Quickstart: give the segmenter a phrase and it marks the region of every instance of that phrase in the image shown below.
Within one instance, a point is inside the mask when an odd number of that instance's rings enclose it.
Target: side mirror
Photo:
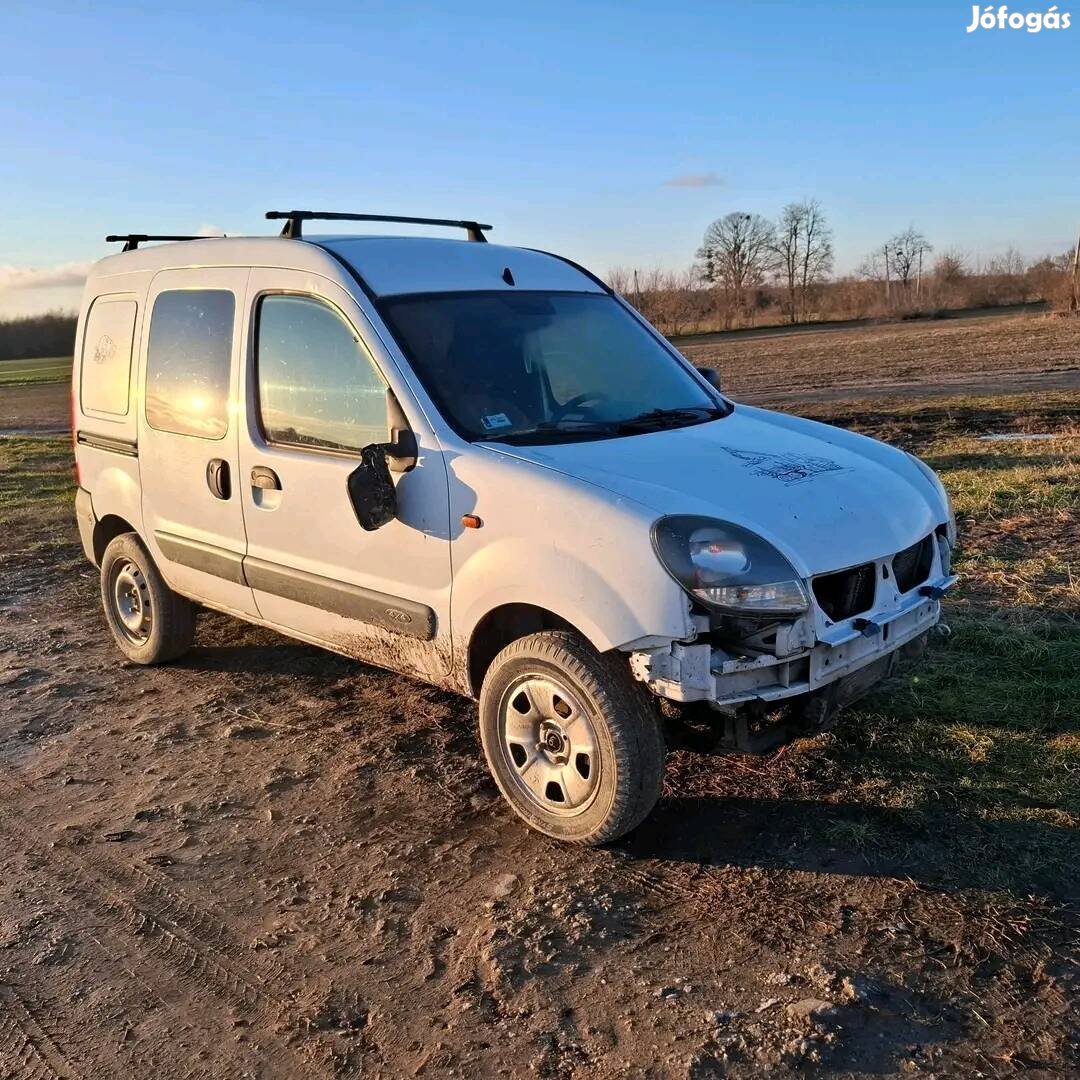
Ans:
[[[397,511],[396,490],[390,475],[386,444],[372,444],[361,449],[361,462],[347,478],[348,495],[358,522],[365,531],[374,531],[388,523],[396,517]]]
[[[721,390],[721,382],[720,373],[716,368],[696,366],[695,369],[712,387],[719,391]]]
[[[400,473],[408,472],[415,467],[418,461],[418,444],[414,433],[411,428],[398,400],[392,391],[388,389],[386,399],[388,427],[391,441],[386,445],[386,455],[389,471]]]

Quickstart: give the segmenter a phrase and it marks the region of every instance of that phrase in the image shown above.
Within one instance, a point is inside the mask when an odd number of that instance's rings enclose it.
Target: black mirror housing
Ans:
[[[721,390],[721,381],[720,372],[716,369],[711,367],[696,366],[695,369],[713,388],[719,391]]]
[[[361,449],[361,462],[347,478],[348,495],[358,522],[365,531],[374,531],[393,520],[397,514],[396,490],[389,469],[386,444],[372,444]]]
[[[391,472],[403,473],[415,468],[418,461],[418,446],[416,437],[395,394],[388,388],[386,402],[388,427],[391,441],[386,445],[386,455],[388,467]]]

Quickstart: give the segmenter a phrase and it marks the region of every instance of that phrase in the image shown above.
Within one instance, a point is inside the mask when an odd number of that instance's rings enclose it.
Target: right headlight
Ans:
[[[798,574],[788,560],[773,546],[752,532],[734,524],[696,515],[674,515],[659,519],[653,526],[653,543],[660,561],[675,580],[694,597],[713,609],[742,615],[795,616],[808,610],[809,598]]]

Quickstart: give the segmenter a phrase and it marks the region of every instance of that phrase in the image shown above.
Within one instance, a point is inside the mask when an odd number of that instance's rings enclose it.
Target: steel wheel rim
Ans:
[[[126,638],[134,644],[140,645],[146,642],[151,632],[152,614],[149,590],[144,575],[137,565],[126,559],[114,572],[111,593],[114,612],[120,629]]]
[[[548,814],[564,817],[578,816],[591,806],[599,788],[601,766],[595,725],[579,694],[550,674],[530,673],[517,678],[503,694],[499,706],[499,743],[502,756],[516,791],[530,804]]]

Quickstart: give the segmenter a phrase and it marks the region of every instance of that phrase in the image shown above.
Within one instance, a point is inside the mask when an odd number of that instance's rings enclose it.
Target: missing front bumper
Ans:
[[[751,702],[769,705],[802,695],[810,695],[843,680],[849,680],[871,666],[878,672],[888,666],[882,663],[912,641],[924,635],[941,620],[941,606],[938,598],[955,581],[955,577],[937,582],[929,596],[923,590],[910,595],[898,610],[847,621],[820,635],[815,645],[788,658],[765,654],[749,658],[734,656],[711,644],[673,644],[667,648],[630,653],[632,674],[659,696],[681,703],[704,702],[716,709],[732,712]],[[875,682],[885,676],[878,673],[871,681]]]
[[[829,729],[842,711],[868,693],[877,685],[923,655],[932,630],[923,633],[854,672],[834,680],[822,688],[777,702],[749,702],[732,712],[719,713],[703,704],[686,706],[672,722],[677,740],[680,735],[688,748],[706,752],[737,752],[760,755],[794,739]]]

